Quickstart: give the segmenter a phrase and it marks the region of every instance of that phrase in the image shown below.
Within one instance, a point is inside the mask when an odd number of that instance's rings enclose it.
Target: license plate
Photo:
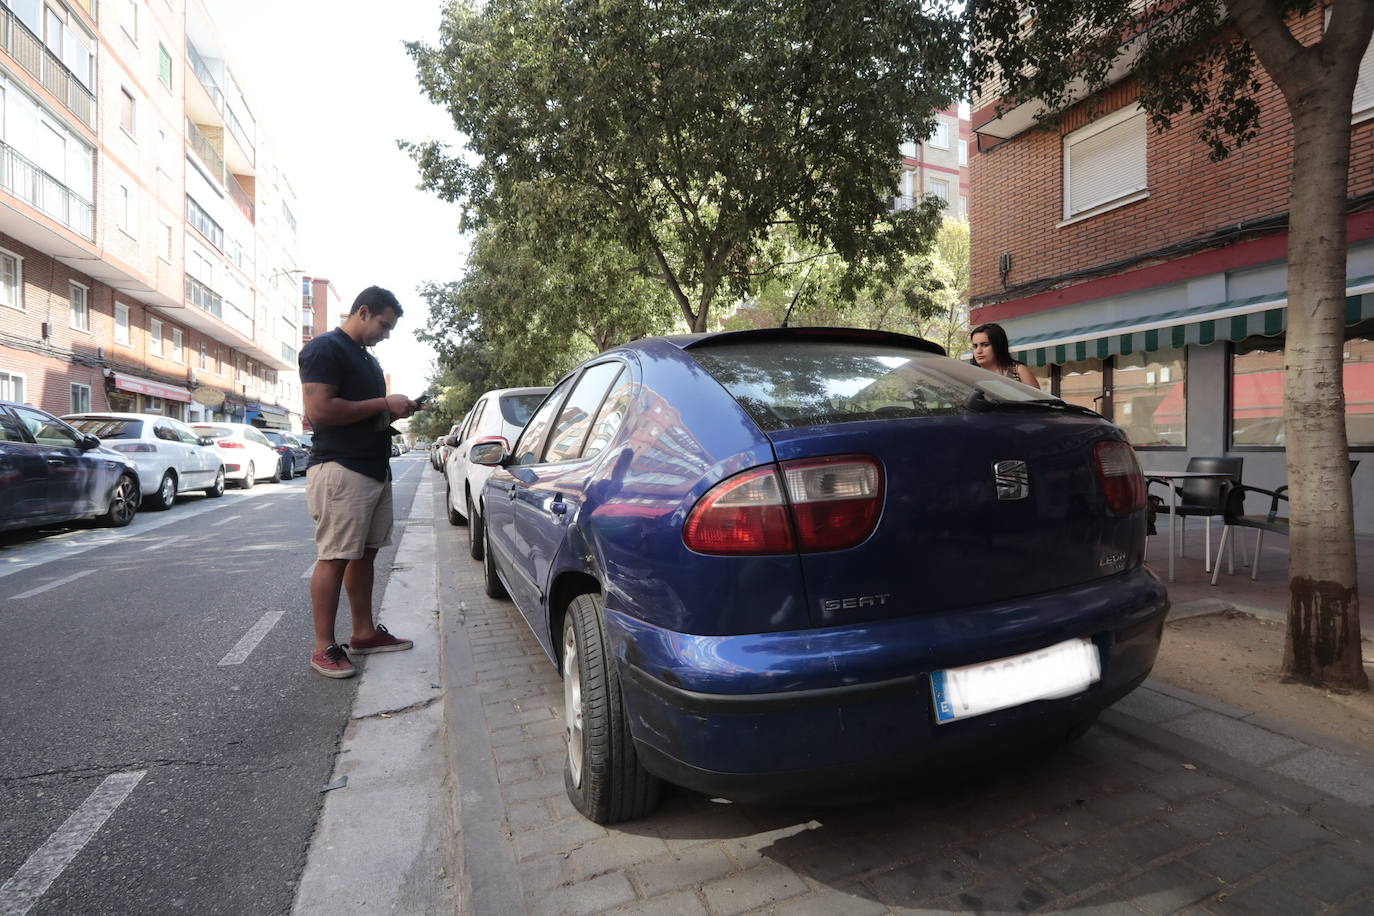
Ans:
[[[967,666],[933,672],[931,676],[936,719],[941,724],[982,714],[1040,699],[1060,698],[1078,693],[1101,678],[1099,651],[1089,639],[1070,640],[1028,653]]]

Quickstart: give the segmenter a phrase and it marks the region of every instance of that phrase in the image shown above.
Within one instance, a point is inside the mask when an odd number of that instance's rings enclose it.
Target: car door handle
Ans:
[[[65,459],[61,458],[54,457],[50,457],[46,460],[48,464],[58,466],[67,463]]]

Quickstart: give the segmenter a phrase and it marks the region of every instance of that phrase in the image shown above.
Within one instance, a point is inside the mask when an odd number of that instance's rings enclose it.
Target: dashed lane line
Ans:
[[[87,569],[53,581],[21,593],[11,596],[10,600],[14,600],[26,598],[42,593],[61,586],[95,572],[95,569]]]
[[[281,618],[285,614],[283,610],[266,612],[218,663],[218,667],[241,664]]]
[[[219,526],[239,519],[243,516],[237,515],[233,515],[209,524],[212,527]]]
[[[46,892],[53,882],[89,842],[113,813],[125,800],[146,774],[146,769],[115,774],[106,777],[82,804],[45,843],[36,850],[0,889],[0,916],[23,916]]]

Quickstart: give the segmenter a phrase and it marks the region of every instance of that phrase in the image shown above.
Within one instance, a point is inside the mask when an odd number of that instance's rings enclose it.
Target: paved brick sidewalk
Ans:
[[[1330,742],[1314,744],[1241,710],[1203,705],[1190,694],[1154,685],[1131,696],[1076,744],[1038,755],[1015,755],[959,784],[930,784],[908,798],[850,807],[781,809],[728,804],[667,786],[661,811],[640,821],[603,829],[578,815],[563,795],[562,684],[512,604],[483,597],[479,565],[467,559],[460,533],[441,525],[438,538],[449,738],[457,802],[457,854],[465,913],[859,914],[864,913],[1070,911],[1077,913],[1374,913],[1374,797],[1374,764]]]

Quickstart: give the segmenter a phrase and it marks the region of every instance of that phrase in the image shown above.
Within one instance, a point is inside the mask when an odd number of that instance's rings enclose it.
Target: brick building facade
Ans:
[[[1271,81],[1262,77],[1260,135],[1216,163],[1198,136],[1199,117],[1177,116],[1171,129],[1158,134],[1138,107],[1138,85],[1129,76],[1071,110],[1052,129],[1035,125],[1029,106],[999,111],[992,96],[975,101],[971,156],[971,323],[997,322],[1006,329],[1014,354],[1033,368],[1045,389],[1100,411],[1125,428],[1148,470],[1182,469],[1190,456],[1242,456],[1246,482],[1269,488],[1285,482],[1282,384],[1287,285],[1287,210],[1292,171],[1292,130],[1281,95]],[[1366,55],[1356,96],[1349,182],[1346,386],[1347,426],[1352,451],[1374,450],[1374,58]],[[1356,471],[1355,492],[1357,530],[1374,533],[1374,466]],[[1318,10],[1301,24],[1310,38],[1323,26]]]

